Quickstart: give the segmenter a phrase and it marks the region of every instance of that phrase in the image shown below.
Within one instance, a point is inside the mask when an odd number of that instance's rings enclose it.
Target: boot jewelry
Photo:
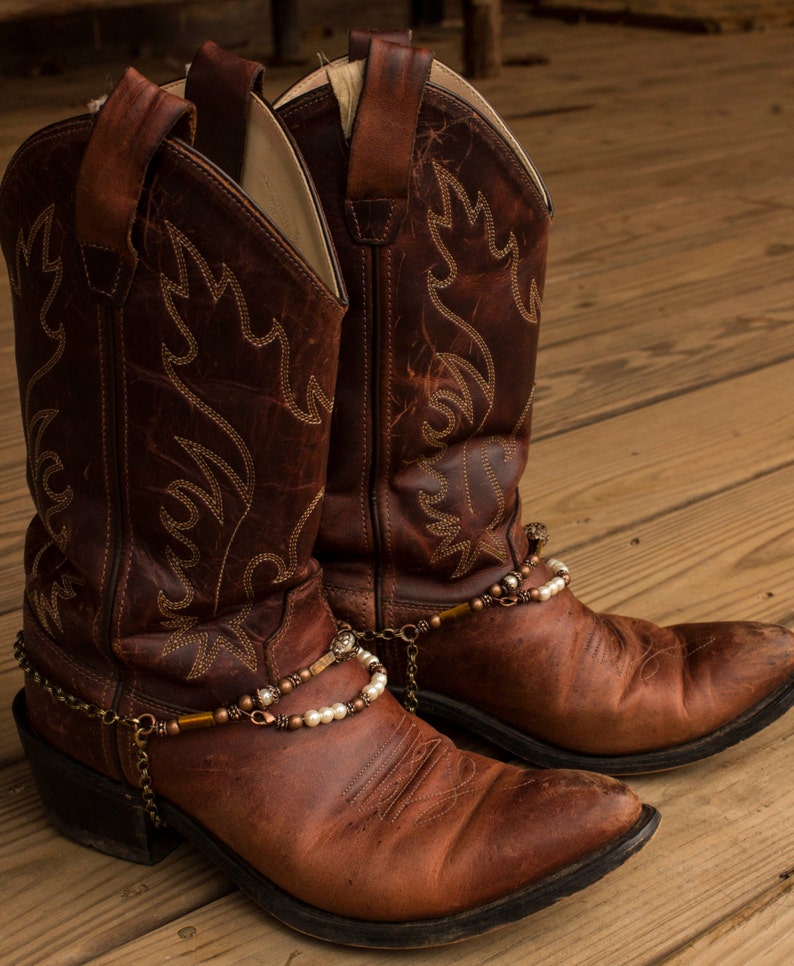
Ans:
[[[547,527],[541,523],[529,523],[523,527],[529,541],[530,554],[517,570],[509,572],[498,582],[493,584],[487,592],[432,616],[404,626],[398,629],[389,628],[379,631],[354,631],[355,636],[364,641],[384,640],[388,641],[398,639],[405,642],[407,654],[406,681],[403,704],[408,712],[414,714],[418,708],[417,685],[416,681],[418,650],[417,640],[421,634],[440,627],[443,623],[459,619],[471,612],[479,612],[496,605],[507,607],[528,603],[542,603],[557,595],[569,585],[571,579],[569,570],[563,562],[555,558],[547,558],[545,562],[553,574],[552,578],[540,586],[525,590],[520,589],[523,582],[540,562],[540,553],[548,539]]]
[[[149,712],[136,717],[126,716],[112,709],[105,709],[71,695],[40,673],[31,663],[26,651],[22,631],[18,633],[14,647],[14,656],[21,668],[37,686],[65,705],[107,725],[121,725],[132,730],[137,750],[141,792],[147,813],[157,827],[163,824],[157,810],[149,768],[148,741],[151,736],[170,737],[186,731],[226,724],[246,719],[254,725],[292,731],[334,722],[363,711],[385,691],[387,683],[387,670],[371,652],[361,647],[358,634],[344,625],[333,638],[328,651],[314,663],[285,676],[275,685],[269,685],[259,689],[252,695],[242,695],[235,703],[209,711],[194,712],[167,719],[159,719]],[[283,696],[311,680],[333,664],[343,663],[355,656],[370,673],[370,682],[351,700],[305,711],[302,715],[272,714],[270,710]]]
[[[159,736],[171,736],[187,730],[224,724],[244,718],[259,726],[274,726],[278,729],[294,731],[306,726],[310,728],[340,720],[364,710],[386,690],[387,670],[373,654],[359,646],[356,633],[344,627],[335,636],[327,653],[309,666],[288,674],[275,685],[261,688],[252,695],[243,695],[233,704],[210,711],[193,713],[166,720],[156,720],[151,716],[151,731]],[[275,715],[269,710],[285,695],[309,681],[333,664],[346,662],[354,655],[370,674],[370,682],[351,700],[308,710],[301,715]]]

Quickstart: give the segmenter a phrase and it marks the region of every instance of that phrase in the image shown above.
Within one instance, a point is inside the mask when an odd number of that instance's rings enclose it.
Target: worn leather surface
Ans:
[[[152,85],[133,68],[129,68],[116,88],[115,97],[106,105],[102,123],[98,124],[81,164],[76,187],[75,226],[87,281],[93,292],[118,304],[124,304],[137,263],[137,254],[130,238],[139,199],[152,154],[161,141],[173,130],[184,140],[191,142],[195,131],[195,110],[187,101],[170,95]],[[111,113],[124,120],[123,126],[112,122]]]
[[[407,46],[411,46],[411,30],[386,30],[353,28],[349,32],[349,57],[350,61],[367,58],[372,38],[376,36],[383,40]]]
[[[526,172],[470,107],[432,85],[425,89],[417,126],[409,208],[397,243],[378,247],[357,244],[347,229],[344,213],[348,150],[339,128],[333,94],[327,86],[287,104],[280,111],[308,161],[324,205],[349,289],[350,307],[343,323],[331,462],[317,551],[328,567],[329,583],[351,594],[345,610],[366,626],[392,622],[391,600],[459,602],[482,590],[492,576],[501,575],[526,552],[526,540],[519,524],[516,487],[527,458],[539,314],[549,219],[545,206]]]
[[[0,238],[12,281],[23,422],[29,450],[28,475],[36,510],[26,541],[25,639],[30,658],[41,673],[82,700],[131,715],[217,708],[320,657],[336,630],[312,554],[326,474],[330,416],[343,305],[318,282],[239,189],[190,146],[145,128],[137,136],[156,138],[130,237],[138,261],[125,301],[115,305],[89,290],[75,233],[75,186],[95,124],[81,118],[52,127],[29,140],[12,161],[0,197]],[[460,911],[509,893],[593,852],[630,830],[641,814],[638,798],[619,782],[577,772],[531,772],[460,752],[426,724],[408,716],[388,693],[361,714],[334,724],[291,734],[241,723],[149,740],[154,792],[190,814],[267,877],[301,900],[346,916],[389,921]],[[56,748],[111,777],[139,783],[131,734],[65,708],[28,681],[28,711],[31,725]],[[354,698],[369,678],[357,660],[332,668],[283,699],[276,710],[288,714]]]
[[[185,98],[191,102],[201,104],[201,122],[196,131],[195,147],[206,157],[211,159],[234,180],[239,182],[242,170],[250,92],[260,93],[264,67],[259,63],[245,59],[224,50],[212,41],[208,41],[200,47],[191,63],[185,85]]]
[[[527,464],[536,355],[549,223],[546,205],[514,153],[474,106],[429,83],[424,87],[417,120],[407,213],[392,243],[376,248],[361,243],[343,218],[350,159],[365,157],[368,143],[343,141],[331,87],[323,85],[296,98],[285,96],[281,110],[316,179],[348,286],[351,307],[344,319],[327,491],[317,548],[333,610],[357,627],[384,628],[415,622],[482,593],[525,558],[528,544],[521,528],[517,484]],[[424,635],[420,640],[419,685],[490,713],[527,734],[572,750],[607,755],[669,747],[720,728],[794,677],[794,635],[781,628],[746,623],[687,625],[664,630],[629,618],[595,615],[567,591],[548,603],[487,611]],[[384,653],[394,679],[403,675],[404,645],[391,642]],[[391,133],[397,115],[384,106],[381,130]],[[526,589],[544,582],[550,574],[541,566],[525,584]],[[389,60],[394,46],[373,40],[381,59]],[[368,174],[374,183],[378,168],[373,161]]]
[[[383,245],[393,242],[400,230],[405,216],[414,155],[414,136],[417,115],[432,56],[430,51],[384,42],[372,43],[366,62],[364,83],[354,122],[347,171],[345,210],[349,231],[355,240],[364,244]],[[384,116],[392,116],[396,122],[388,127],[383,124]]]

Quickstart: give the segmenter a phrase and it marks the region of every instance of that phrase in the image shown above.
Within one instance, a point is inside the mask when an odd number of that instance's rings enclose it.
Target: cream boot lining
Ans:
[[[247,127],[240,186],[333,293],[337,296],[342,294],[316,201],[291,142],[278,121],[259,97],[252,93],[249,100]],[[163,88],[180,97],[184,96],[185,83],[182,79]]]
[[[433,60],[429,80],[431,84],[454,95],[475,109],[492,127],[500,136],[527,172],[543,198],[548,209],[552,210],[551,199],[543,181],[533,163],[516,137],[488,103],[471,85],[455,72],[437,60]],[[314,71],[283,94],[273,105],[276,110],[305,93],[330,83],[339,103],[343,129],[348,138],[358,104],[363,78],[364,60],[349,64],[346,56]],[[354,72],[349,68],[361,65]]]
[[[338,102],[342,127],[345,138],[349,140],[357,110],[363,83],[365,61],[358,60],[353,62],[345,62],[327,71],[328,79]]]

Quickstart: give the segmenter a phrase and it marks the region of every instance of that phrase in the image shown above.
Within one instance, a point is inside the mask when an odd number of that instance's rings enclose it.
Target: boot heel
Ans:
[[[72,759],[56,749],[33,731],[27,721],[25,695],[22,689],[13,701],[13,712],[20,739],[48,819],[59,831],[75,841],[109,855],[142,864],[153,865],[160,861],[183,840],[171,829],[155,826],[144,810],[142,798],[136,789],[108,778]]]

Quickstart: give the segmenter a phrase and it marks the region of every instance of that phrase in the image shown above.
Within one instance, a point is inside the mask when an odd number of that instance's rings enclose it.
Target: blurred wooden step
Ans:
[[[774,26],[788,26],[794,23],[794,4],[785,0],[751,0],[744,2],[736,0],[643,0],[539,0],[532,11],[539,16],[551,16],[571,21],[583,19],[605,22],[617,22],[635,26],[656,27],[694,32],[711,33],[763,29]]]

